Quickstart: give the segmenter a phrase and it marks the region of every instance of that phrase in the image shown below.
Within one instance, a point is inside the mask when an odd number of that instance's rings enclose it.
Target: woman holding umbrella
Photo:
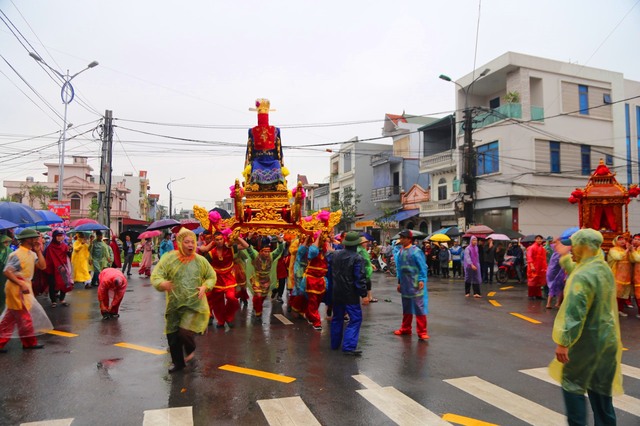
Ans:
[[[143,255],[140,263],[139,270],[139,274],[140,276],[144,275],[148,278],[151,274],[151,270],[153,253],[153,244],[151,238],[144,238],[142,242],[137,251],[138,252],[142,251]]]

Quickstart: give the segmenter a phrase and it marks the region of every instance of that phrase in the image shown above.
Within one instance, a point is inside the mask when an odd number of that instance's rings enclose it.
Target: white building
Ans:
[[[588,178],[602,158],[617,175],[618,180],[623,186],[640,181],[639,152],[640,102],[640,82],[625,79],[622,73],[508,52],[456,81],[457,122],[462,123],[465,104],[474,109],[472,136],[475,156],[472,162],[477,186],[474,203],[475,222],[495,227],[506,227],[528,234],[557,235],[565,229],[578,223],[577,207],[566,201],[573,188],[585,186]],[[637,201],[632,201],[629,222],[632,228],[639,223]],[[450,158],[458,157],[457,179],[462,181],[462,158],[457,150]],[[458,127],[458,149],[463,146],[464,132]],[[490,69],[484,77],[478,78],[485,69]]]

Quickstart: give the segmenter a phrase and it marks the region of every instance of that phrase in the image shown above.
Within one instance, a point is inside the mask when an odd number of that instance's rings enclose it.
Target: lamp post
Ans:
[[[463,156],[464,162],[464,169],[462,177],[465,183],[465,194],[469,196],[469,201],[463,198],[464,204],[465,227],[474,222],[475,183],[475,178],[473,174],[473,150],[472,127],[473,123],[472,110],[469,106],[469,94],[475,82],[489,73],[490,69],[486,67],[466,88],[446,75],[442,74],[438,77],[445,81],[451,82],[457,85],[463,91],[465,100],[463,130],[464,128],[464,152]]]
[[[167,183],[167,188],[169,191],[169,219],[173,218],[172,217],[172,193],[171,184],[174,182],[179,181],[185,179],[185,177],[180,178],[171,180],[171,178],[168,184]]]
[[[87,67],[72,75],[70,75],[68,69],[65,75],[53,68],[44,61],[40,56],[33,52],[29,52],[29,55],[34,59],[44,65],[61,78],[64,82],[61,88],[61,99],[64,105],[64,110],[62,136],[60,142],[60,146],[59,150],[60,154],[59,165],[58,188],[58,201],[64,200],[63,191],[64,165],[64,158],[66,138],[67,122],[67,114],[68,104],[72,102],[74,98],[74,90],[71,81],[80,74],[85,71],[98,65],[98,61],[93,61],[87,65]]]

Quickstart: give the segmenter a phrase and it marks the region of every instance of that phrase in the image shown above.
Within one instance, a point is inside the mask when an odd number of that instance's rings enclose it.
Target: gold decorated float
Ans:
[[[286,177],[289,173],[284,164],[280,135],[280,131],[277,127],[269,125],[270,102],[266,99],[257,99],[255,110],[258,114],[258,125],[249,129],[245,162],[243,173],[244,180],[241,184],[238,178],[230,188],[230,196],[234,201],[235,215],[228,219],[222,219],[217,212],[210,212],[203,208],[194,204],[194,214],[205,230],[223,232],[229,239],[234,240],[239,236],[252,232],[257,235],[268,236],[286,234],[296,238],[321,232],[329,232],[339,223],[342,212],[319,211],[307,217],[302,217],[302,204],[306,193],[300,181],[292,190],[288,190]]]

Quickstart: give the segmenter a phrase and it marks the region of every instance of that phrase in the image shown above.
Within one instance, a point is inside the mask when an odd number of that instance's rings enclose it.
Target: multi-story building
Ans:
[[[375,206],[371,199],[373,176],[373,170],[370,163],[371,156],[384,150],[387,145],[359,142],[356,137],[341,146],[339,150],[330,157],[330,179],[329,190],[332,204],[344,200],[345,195],[353,194],[350,204],[356,208],[358,217],[368,217],[372,220],[383,215],[383,212]],[[354,224],[348,224],[349,229]],[[355,203],[356,196],[359,202]]]
[[[89,217],[92,211],[91,206],[93,202],[97,202],[98,195],[101,190],[98,179],[90,173],[94,170],[88,163],[86,157],[74,156],[72,163],[65,163],[63,189],[64,201],[68,200],[70,204],[70,221],[81,218]],[[59,163],[45,163],[47,182],[37,182],[30,176],[24,181],[4,181],[3,185],[6,189],[8,197],[13,201],[29,204],[29,189],[37,185],[48,188],[54,196],[53,198],[57,198],[57,192],[59,173]],[[131,191],[127,186],[125,181],[114,178],[111,190],[111,229],[117,232],[121,230],[122,219],[129,216],[127,198]],[[50,200],[40,200],[45,204]]]
[[[506,227],[528,234],[556,235],[566,228],[578,224],[578,214],[576,206],[566,202],[571,190],[585,185],[589,176],[602,159],[617,175],[617,180],[624,185],[640,181],[640,136],[638,130],[640,126],[640,82],[625,79],[623,73],[508,52],[456,81],[457,123],[463,120],[463,106],[469,106],[473,112],[472,138],[475,157],[470,171],[476,182],[477,190],[473,201],[475,222],[495,227]],[[630,223],[638,223],[638,202],[632,201],[630,211]],[[459,148],[464,143],[464,132],[460,130],[457,137]],[[459,181],[466,169],[458,167],[457,177]],[[487,73],[479,79],[480,70]]]
[[[427,221],[428,232],[432,232],[443,227],[452,226],[457,226],[463,200],[460,191],[460,181],[458,169],[458,163],[460,158],[455,135],[455,119],[454,115],[449,115],[423,126],[418,129],[422,137],[423,155],[420,161],[420,173],[429,173],[431,180],[429,201],[419,203],[419,216]]]

